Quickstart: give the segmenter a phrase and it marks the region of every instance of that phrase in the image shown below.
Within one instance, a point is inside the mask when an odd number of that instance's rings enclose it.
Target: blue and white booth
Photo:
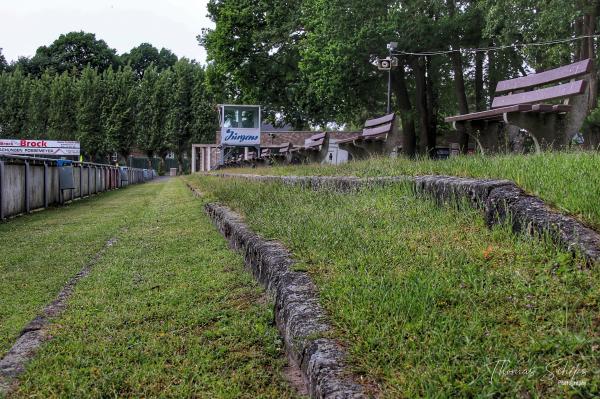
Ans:
[[[257,154],[260,154],[261,132],[261,107],[257,105],[239,105],[225,104],[220,106],[220,114],[221,138],[220,143],[222,148],[221,155],[221,164],[227,161],[228,158],[237,153],[239,147],[248,148],[254,148]]]

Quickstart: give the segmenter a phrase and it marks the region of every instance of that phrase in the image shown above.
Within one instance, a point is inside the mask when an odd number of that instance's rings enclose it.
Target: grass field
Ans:
[[[0,358],[9,349],[21,329],[48,303],[54,298],[70,277],[74,275],[103,247],[107,240],[117,235],[143,212],[144,206],[147,202],[147,195],[153,189],[146,187],[131,187],[130,189],[104,193],[99,196],[80,201],[61,209],[52,209],[29,216],[16,218],[0,226],[0,299]]]
[[[436,174],[473,177],[510,179],[532,194],[537,195],[561,211],[572,214],[595,228],[600,229],[600,163],[600,152],[556,152],[537,155],[504,155],[491,157],[473,156],[462,156],[439,161],[426,159],[415,161],[402,158],[374,158],[369,160],[353,162],[337,166],[307,165],[249,169],[231,169],[230,172],[287,175],[354,175],[364,177],[398,175],[415,175]]]
[[[214,398],[285,398],[295,396],[281,373],[285,362],[279,337],[273,325],[272,305],[244,269],[241,257],[228,249],[226,243],[204,215],[201,201],[193,198],[180,179],[129,188],[66,208],[21,218],[2,226],[2,244],[9,248],[12,258],[3,260],[2,276],[6,279],[8,267],[13,264],[10,276],[17,279],[20,290],[27,290],[19,299],[3,305],[3,320],[10,319],[12,327],[7,329],[3,321],[3,348],[7,347],[17,330],[46,302],[53,298],[67,278],[74,273],[111,237],[117,237],[117,243],[105,252],[89,276],[78,284],[64,315],[55,320],[50,332],[54,339],[44,344],[22,377],[19,388],[10,397],[191,397]],[[39,257],[20,255],[34,247]],[[11,281],[5,280],[1,283],[5,293]]]
[[[244,215],[250,226],[265,237],[282,241],[298,260],[297,269],[308,271],[317,284],[322,302],[329,314],[339,339],[347,345],[353,370],[381,389],[382,397],[561,397],[569,396],[592,397],[600,394],[600,317],[600,273],[598,269],[586,270],[569,255],[556,250],[550,243],[513,235],[506,226],[488,230],[476,211],[441,208],[426,200],[415,198],[408,187],[401,186],[362,192],[352,195],[310,191],[281,185],[194,176],[187,178],[211,199],[227,204]],[[392,161],[374,172],[358,162],[339,169],[311,169],[317,171],[353,173],[362,165],[364,174],[405,173]],[[278,172],[312,172],[309,168],[277,169]],[[459,158],[454,165],[467,161]]]

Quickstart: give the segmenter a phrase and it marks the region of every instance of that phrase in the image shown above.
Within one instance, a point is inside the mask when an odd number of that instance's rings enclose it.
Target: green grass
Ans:
[[[363,177],[397,175],[415,175],[436,174],[488,178],[499,178],[512,180],[531,194],[537,195],[561,211],[574,215],[595,228],[600,229],[600,157],[600,152],[555,152],[536,155],[502,155],[489,157],[475,156],[462,156],[439,161],[426,159],[415,161],[402,158],[376,158],[334,166],[311,165],[248,169],[229,169],[230,172],[254,173],[284,175],[354,175]]]
[[[569,255],[556,250],[549,242],[513,235],[505,225],[491,230],[486,228],[479,212],[438,207],[430,201],[415,198],[406,186],[365,191],[352,195],[306,191],[277,184],[260,184],[243,181],[194,176],[188,179],[211,198],[229,205],[244,215],[250,226],[267,238],[280,240],[292,250],[300,268],[309,272],[317,284],[322,303],[329,314],[338,338],[348,346],[350,367],[369,382],[380,387],[383,397],[562,397],[573,395],[592,397],[600,394],[600,333],[600,275],[599,268],[585,269]],[[585,382],[586,386],[572,387],[559,384],[558,379],[570,380],[564,371],[580,370],[572,379]]]
[[[0,330],[0,357],[4,356],[16,338],[20,330],[42,310],[44,306],[53,300],[64,285],[74,275],[104,246],[107,240],[116,235],[126,226],[138,217],[147,201],[148,194],[155,189],[144,184],[122,190],[104,193],[99,196],[77,202],[63,208],[57,208],[14,219],[0,225]]]
[[[122,204],[137,215],[113,222],[126,226],[116,234],[118,242],[104,253],[90,275],[78,284],[64,314],[55,320],[50,332],[54,339],[44,344],[21,378],[20,387],[11,397],[180,397],[225,398],[285,398],[295,396],[281,374],[286,361],[282,355],[282,344],[273,325],[272,306],[248,273],[244,271],[242,258],[230,250],[204,214],[201,201],[193,198],[182,182],[178,179],[129,189],[114,198],[114,205]],[[87,206],[88,218],[118,218],[120,214],[107,215],[103,208]],[[63,238],[74,239],[80,230],[63,231]],[[35,217],[51,219],[51,214]],[[47,250],[49,244],[45,243],[40,249]],[[106,238],[116,232],[105,232]],[[61,239],[55,233],[55,242]]]

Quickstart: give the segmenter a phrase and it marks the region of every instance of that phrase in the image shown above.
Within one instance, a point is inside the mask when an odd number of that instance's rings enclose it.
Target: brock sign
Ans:
[[[25,139],[19,140],[14,140],[0,139],[0,155],[29,155],[80,156],[80,143],[75,141],[60,141],[38,140],[29,140]]]

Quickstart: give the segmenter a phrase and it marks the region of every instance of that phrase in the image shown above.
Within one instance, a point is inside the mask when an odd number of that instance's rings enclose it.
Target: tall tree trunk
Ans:
[[[583,59],[581,55],[582,53],[583,41],[578,39],[575,43],[574,61],[578,61]],[[582,36],[583,28],[583,18],[577,18],[574,25],[575,36],[577,37]]]
[[[595,60],[596,58],[594,37],[587,37],[583,41],[581,58],[585,59],[589,58],[592,59],[592,70],[590,76],[590,86],[589,109],[593,109],[597,107],[598,89],[598,81],[597,68],[595,64]],[[596,33],[598,12],[600,5],[598,0],[590,0],[587,5],[586,13],[583,19],[583,34],[587,36],[591,36]]]
[[[427,78],[426,82],[427,102],[428,115],[430,140],[434,142],[433,147],[435,148],[437,142],[437,129],[438,125],[437,114],[439,107],[439,89],[434,78],[435,74],[433,64],[431,57],[427,57],[425,61],[426,63]]]
[[[424,61],[422,57],[414,57],[412,64],[415,76],[416,96],[416,107],[418,116],[419,128],[419,153],[429,155],[433,153],[435,143],[431,143],[431,138],[429,130],[429,121],[427,101],[427,96],[426,81]]]
[[[416,137],[413,111],[406,83],[406,79],[404,67],[405,67],[404,63],[400,63],[397,73],[392,74],[394,92],[400,112],[400,116],[402,124],[402,145],[403,153],[410,157],[414,157],[416,148]]]
[[[476,111],[485,111],[484,90],[483,74],[484,58],[485,54],[482,52],[477,52],[475,55],[475,99]]]
[[[463,73],[462,58],[459,51],[453,51],[451,54],[452,65],[454,74],[454,89],[456,97],[458,101],[459,111],[460,114],[468,114],[469,112],[466,94]],[[467,130],[465,126],[457,123],[458,139],[460,148],[463,153],[466,154],[468,150],[468,138],[469,138]]]

